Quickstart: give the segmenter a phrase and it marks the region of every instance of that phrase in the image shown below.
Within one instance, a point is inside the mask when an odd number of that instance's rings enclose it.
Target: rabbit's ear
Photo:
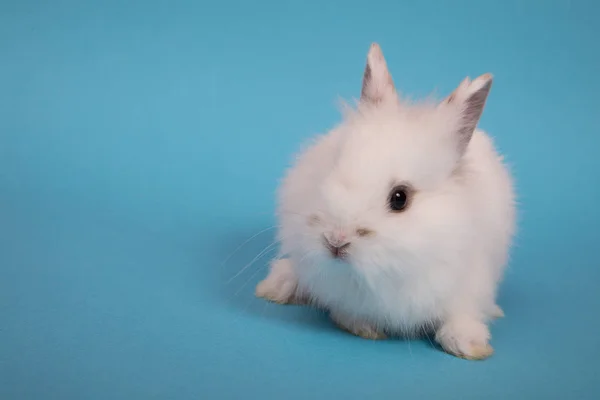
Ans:
[[[465,151],[469,143],[482,114],[487,98],[491,88],[493,79],[492,75],[488,73],[481,76],[472,81],[467,78],[459,85],[457,89],[440,104],[441,107],[453,109],[458,113],[457,123],[453,130],[458,145],[458,149],[461,154]]]
[[[380,47],[377,43],[373,43],[370,48],[367,58],[367,62],[363,78],[361,96],[361,102],[378,103],[395,97],[396,93],[393,81],[388,69],[384,56]]]

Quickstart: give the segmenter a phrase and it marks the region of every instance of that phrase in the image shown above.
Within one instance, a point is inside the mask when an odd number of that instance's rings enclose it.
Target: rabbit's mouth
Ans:
[[[341,243],[333,242],[329,240],[325,237],[323,237],[323,243],[325,247],[329,252],[333,259],[342,260],[346,260],[348,257],[348,252],[351,245],[351,242]]]

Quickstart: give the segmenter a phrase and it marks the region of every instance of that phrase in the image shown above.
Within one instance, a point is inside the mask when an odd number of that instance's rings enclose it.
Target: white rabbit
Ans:
[[[488,322],[504,314],[496,304],[496,294],[507,260],[515,228],[514,194],[511,176],[487,135],[476,128],[492,84],[492,75],[486,74],[472,81],[466,78],[451,95],[440,103],[409,104],[398,97],[380,47],[373,43],[368,54],[361,96],[356,109],[347,110],[341,124],[317,140],[300,154],[280,187],[278,216],[280,224],[281,255],[271,265],[270,274],[256,288],[257,296],[281,303],[307,302],[326,309],[335,323],[349,332],[366,338],[377,339],[392,335],[414,336],[431,330],[444,351],[468,359],[482,359],[492,355]]]

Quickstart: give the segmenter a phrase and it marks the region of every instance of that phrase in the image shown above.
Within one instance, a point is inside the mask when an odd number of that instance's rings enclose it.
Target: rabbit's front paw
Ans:
[[[489,342],[490,336],[488,327],[484,323],[474,319],[462,317],[451,319],[444,323],[437,332],[435,338],[445,351],[458,357],[470,360],[482,360],[490,357],[493,353],[493,349]]]
[[[270,271],[268,275],[263,281],[259,282],[255,290],[256,296],[280,304],[286,304],[297,303],[296,299],[297,279],[289,259],[277,259],[272,262]]]

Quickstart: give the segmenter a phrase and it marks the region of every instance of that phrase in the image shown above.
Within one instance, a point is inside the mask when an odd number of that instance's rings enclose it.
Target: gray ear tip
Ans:
[[[487,73],[480,76],[471,82],[471,87],[472,85],[474,89],[478,91],[480,90],[484,90],[489,91],[493,83],[494,78],[493,74],[489,73]]]
[[[373,42],[370,47],[368,52],[367,59],[369,63],[380,63],[385,62],[384,59],[383,52],[379,44],[375,42]]]

